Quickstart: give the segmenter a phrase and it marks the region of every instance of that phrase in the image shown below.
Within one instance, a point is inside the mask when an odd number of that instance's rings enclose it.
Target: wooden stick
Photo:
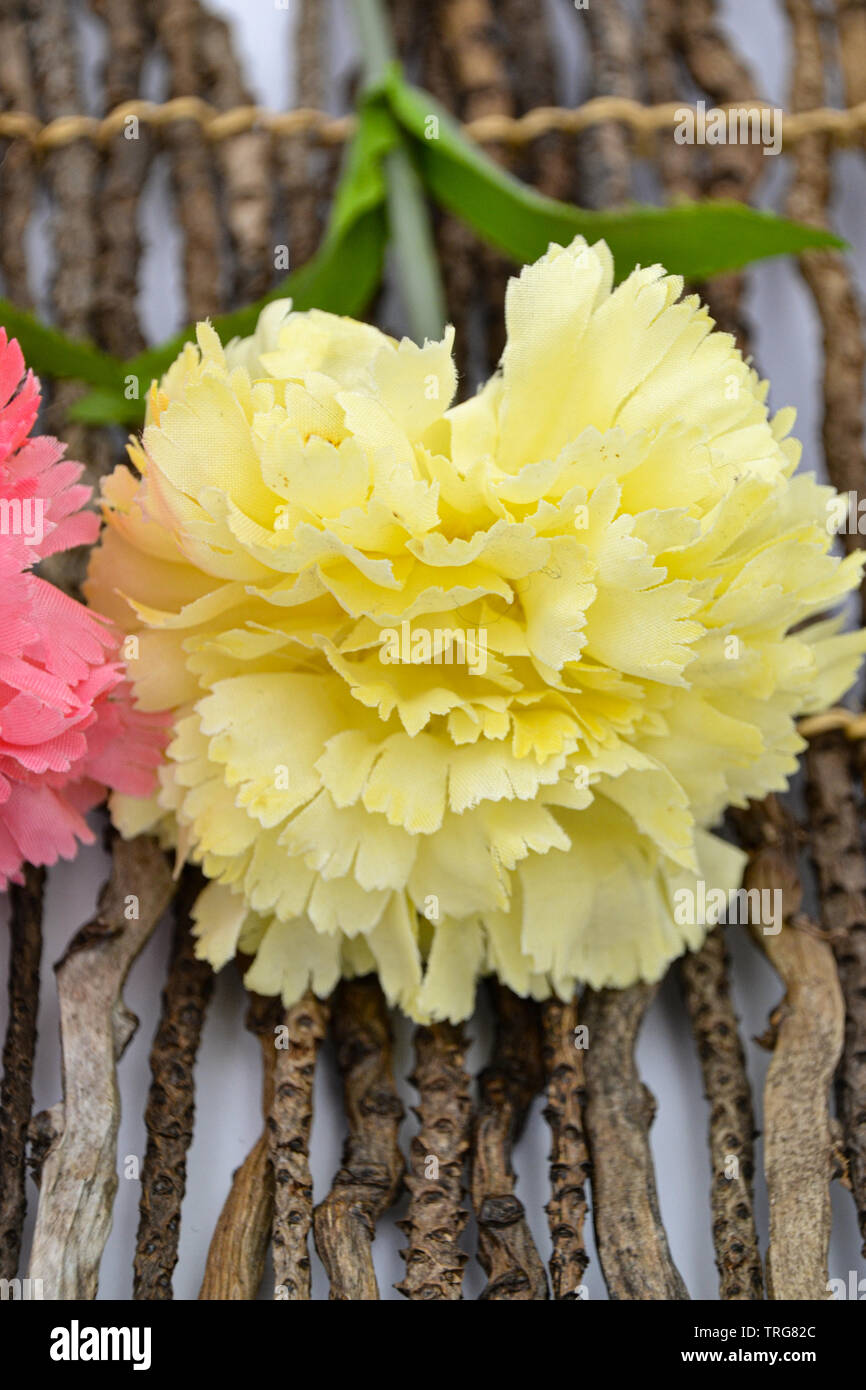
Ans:
[[[263,130],[251,130],[219,143],[216,154],[225,192],[225,215],[235,255],[234,282],[231,301],[246,304],[261,297],[271,285],[274,270],[273,195],[274,178],[271,166],[270,136]],[[234,47],[230,28],[226,21],[203,10],[201,36],[205,94],[215,107],[224,110],[252,103]]]
[[[751,1093],[728,976],[728,957],[723,928],[711,930],[700,950],[686,953],[680,967],[682,985],[701,1064],[705,1094],[710,1106],[709,1135],[712,1179],[711,1188],[712,1231],[722,1299],[751,1301],[763,1298],[763,1274],[754,1214],[754,1147],[755,1125]]]
[[[274,1095],[267,1124],[271,1167],[274,1175],[275,1195],[273,1226],[275,1297],[286,1301],[309,1301],[311,1297],[311,1278],[308,1239],[313,1220],[312,1179],[309,1162],[309,1140],[313,1114],[313,1087],[317,1056],[328,1025],[329,1007],[308,991],[303,998],[284,1013],[285,1045],[277,1044],[274,1077]]]
[[[349,1128],[341,1165],[329,1194],[314,1212],[315,1244],[329,1277],[331,1301],[371,1301],[379,1298],[371,1248],[378,1219],[395,1201],[402,1185],[404,1167],[397,1136],[404,1111],[394,1083],[391,1032],[385,999],[374,975],[342,982],[334,994],[332,1024]]]
[[[757,84],[749,66],[734,49],[720,21],[718,0],[679,0],[675,36],[694,82],[705,90],[713,101],[722,104],[747,104],[758,100]],[[752,199],[767,162],[761,146],[756,142],[731,141],[725,144],[706,147],[706,168],[702,186],[704,196],[747,202]],[[731,272],[714,278],[702,291],[719,329],[732,334],[744,355],[748,356],[748,326],[743,314],[745,279],[741,272]]]
[[[470,1080],[465,1064],[466,1038],[462,1025],[439,1023],[415,1029],[415,1068],[412,1078],[421,1098],[416,1113],[420,1121],[419,1131],[412,1141],[406,1184],[410,1194],[408,1217],[399,1225],[409,1236],[408,1249],[402,1252],[406,1265],[405,1279],[395,1287],[410,1300],[461,1300],[463,1272],[467,1256],[458,1244],[468,1216],[463,1207],[465,1159],[469,1148],[471,1111]]]
[[[591,5],[577,19],[586,22],[592,60],[593,96],[606,95],[634,98],[637,94],[635,81],[636,61],[632,20],[620,0],[607,0],[603,5]],[[580,145],[582,162],[582,182],[591,207],[603,208],[621,205],[631,197],[631,135],[621,124],[609,122],[587,133]]]
[[[837,1082],[839,1116],[843,1127],[849,1174],[864,1250],[866,1254],[866,863],[859,807],[851,774],[851,748],[839,733],[828,733],[811,740],[806,755],[811,850],[818,876],[822,922],[834,951],[846,1007],[844,1047]]]
[[[100,196],[101,206],[110,211],[98,224],[101,243],[98,276],[95,289],[95,320],[99,342],[115,355],[128,358],[145,347],[137,310],[138,273],[142,249],[138,226],[139,205],[155,143],[145,123],[129,129],[136,137],[129,139],[124,131],[115,135],[106,149]],[[143,64],[153,37],[146,8],[136,0],[90,0],[91,7],[105,24],[108,48],[103,74],[106,110],[133,99],[139,94]],[[147,390],[149,382],[142,382],[139,390]]]
[[[208,962],[196,959],[189,913],[204,883],[198,869],[185,869],[175,904],[175,926],[172,956],[162,998],[162,1009],[151,1052],[150,1063],[152,1079],[145,1114],[147,1145],[141,1176],[140,1215],[134,1269],[133,1299],[154,1301],[172,1298],[172,1274],[177,1262],[182,1202],[186,1188],[186,1158],[193,1134],[194,1112],[194,1069],[207,1007],[213,990],[214,974]]]
[[[643,13],[642,58],[649,98],[655,104],[674,102],[682,92],[683,78],[677,60],[677,48],[680,38],[680,21],[679,0],[645,0]],[[667,195],[697,200],[702,192],[693,149],[674,140],[670,129],[665,129],[654,138],[653,153]]]
[[[611,1299],[648,1300],[682,1300],[690,1297],[672,1258],[660,1214],[648,1132],[655,1113],[655,1100],[638,1075],[634,1054],[638,1031],[659,986],[640,984],[624,990],[587,991],[583,1013],[590,1034],[586,1060],[586,1122],[592,1166],[593,1210],[598,1254]]]
[[[814,251],[799,257],[799,267],[812,296],[821,324],[824,359],[822,440],[830,479],[840,492],[862,491],[866,474],[864,455],[864,371],[866,367],[862,320],[850,271],[843,255],[835,251]],[[815,135],[802,139],[793,155],[794,174],[787,201],[788,215],[813,225],[826,226],[832,175],[829,144],[825,137]],[[817,96],[822,100],[826,85],[820,25],[811,5],[802,0],[786,0],[795,50],[790,107],[798,112]],[[856,527],[846,527],[840,539],[848,551],[863,546],[866,539]],[[866,581],[861,589],[861,605],[866,615]]]
[[[545,1068],[547,1079],[547,1105],[544,1113],[552,1134],[550,1161],[551,1197],[546,1207],[553,1246],[550,1267],[554,1299],[573,1301],[582,1297],[583,1276],[589,1262],[583,1232],[587,1212],[586,1181],[590,1166],[583,1119],[583,1102],[585,1091],[583,1050],[577,1037],[578,1009],[576,998],[567,1004],[553,997],[542,1005]]]
[[[770,1206],[770,1233],[766,1267],[768,1292],[773,1300],[828,1298],[828,1257],[831,1220],[829,1180],[841,1170],[830,1106],[830,1090],[843,1043],[844,1007],[832,950],[817,928],[800,915],[802,889],[798,872],[799,827],[781,802],[772,796],[733,817],[750,856],[743,882],[747,890],[782,892],[782,928],[776,935],[753,923],[751,936],[779,973],[787,993],[772,1017],[768,1044],[774,1048],[764,1092],[764,1162]]]
[[[264,1128],[245,1159],[234,1174],[230,1190],[211,1239],[203,1281],[198,1297],[203,1301],[250,1301],[255,1299],[263,1279],[274,1214],[274,1181],[270,1158],[270,1138],[266,1123]],[[274,1077],[276,1064],[275,1029],[279,1022],[279,1001],[252,994],[245,1026],[259,1039],[262,1061],[262,1106],[265,1117],[269,1116],[274,1101]]]
[[[45,156],[42,168],[51,198],[51,232],[53,255],[51,299],[55,322],[62,331],[73,338],[90,338],[94,330],[94,310],[99,258],[98,220],[95,212],[101,154],[90,141],[82,137]],[[64,4],[45,5],[41,0],[23,0],[22,9],[32,61],[33,86],[41,117],[50,120],[81,112],[83,106],[71,6]],[[79,383],[61,380],[47,397],[42,423],[44,431],[61,435],[68,444],[70,457],[85,463],[84,479],[96,489],[102,476],[113,466],[114,458],[108,434],[67,420],[67,411],[82,393]],[[52,554],[41,565],[43,576],[76,596],[84,579],[87,552],[81,547]]]
[[[4,146],[0,163],[0,271],[3,277],[4,293],[18,308],[32,309],[33,303],[28,276],[27,230],[32,213],[36,188],[36,166],[34,152],[28,141],[12,140]],[[4,109],[24,111],[36,116],[37,109],[26,30],[17,0],[0,0],[0,100]]]
[[[296,268],[311,258],[318,246],[324,226],[325,206],[324,189],[333,182],[336,172],[337,151],[316,149],[308,135],[299,133],[279,143],[276,151],[278,171],[288,227],[287,234],[291,265]],[[328,15],[319,0],[300,0],[292,42],[295,105],[320,109],[325,104],[325,22]]]
[[[173,886],[167,861],[155,840],[142,836],[130,841],[115,838],[112,847],[112,872],[101,893],[96,917],[77,932],[57,968],[62,1053],[63,1103],[54,1112],[55,1135],[42,1166],[39,1202],[29,1275],[42,1280],[46,1299],[94,1299],[100,1260],[111,1225],[113,1203],[117,1185],[116,1144],[120,1112],[116,1065],[138,1024],[122,1001],[122,989],[128,970],[150,936],[171,897]]]
[[[211,156],[201,131],[193,120],[182,120],[165,129],[164,139],[172,160],[172,172],[178,216],[184,235],[183,261],[187,319],[196,321],[206,317],[220,307],[224,298],[221,221],[216,196]],[[203,15],[196,0],[154,0],[157,36],[168,58],[172,96],[197,94],[201,79],[200,31]]]
[[[9,1015],[3,1050],[3,1078],[0,1090],[0,1279],[13,1279],[17,1275],[26,1207],[25,1166],[27,1136],[32,1110],[32,1084],[36,1042],[42,944],[42,917],[45,870],[26,865],[22,885],[10,884],[10,958],[8,982]]]
[[[523,1128],[532,1101],[543,1084],[543,1068],[538,1006],[532,1001],[522,999],[496,982],[490,987],[495,1011],[496,1031],[492,1063],[479,1075],[479,1096],[473,1131],[471,1193],[478,1226],[478,1259],[489,1280],[480,1298],[491,1301],[532,1301],[549,1297],[545,1270],[530,1233],[522,1202],[515,1195],[515,1177],[512,1161],[513,1145]]]

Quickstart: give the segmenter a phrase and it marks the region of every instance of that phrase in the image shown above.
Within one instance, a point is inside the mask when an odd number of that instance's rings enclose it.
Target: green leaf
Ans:
[[[28,366],[38,374],[44,374],[57,378],[74,378],[90,385],[122,390],[124,373],[123,364],[88,341],[68,338],[58,330],[43,323],[32,314],[19,308],[6,299],[0,298],[0,322],[9,336],[18,340]]]
[[[355,317],[360,316],[380,284],[387,236],[383,158],[401,138],[389,111],[378,101],[371,101],[360,108],[358,131],[349,147],[325,237],[315,256],[259,300],[234,312],[216,317],[211,321],[223,342],[252,333],[262,309],[275,299],[291,298],[297,310],[316,308]],[[90,393],[71,408],[72,417],[91,423],[140,423],[143,400],[126,400],[120,390]],[[121,382],[126,375],[138,376],[142,398],[152,382],[165,372],[185,343],[195,338],[192,325],[171,339],[119,365]]]
[[[391,67],[381,87],[397,120],[411,137],[421,177],[437,201],[474,228],[481,237],[520,263],[531,263],[545,253],[550,242],[567,244],[580,233],[590,242],[604,238],[614,257],[618,278],[623,278],[636,264],[663,263],[667,269],[690,279],[703,279],[765,257],[823,247],[845,247],[844,241],[830,233],[734,202],[684,202],[665,208],[634,206],[611,212],[587,210],[545,197],[505,172],[465,138],[450,114],[427,93],[406,83],[397,66]],[[438,119],[438,135],[428,139],[431,115]]]

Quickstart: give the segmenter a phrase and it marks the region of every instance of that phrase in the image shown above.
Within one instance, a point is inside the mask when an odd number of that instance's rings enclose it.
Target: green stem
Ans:
[[[420,342],[441,337],[447,318],[445,300],[423,186],[416,172],[405,144],[401,143],[385,159],[389,224],[395,251],[402,299],[412,336]],[[355,15],[364,62],[366,84],[370,87],[383,78],[388,64],[395,58],[387,16],[382,0],[354,0]]]

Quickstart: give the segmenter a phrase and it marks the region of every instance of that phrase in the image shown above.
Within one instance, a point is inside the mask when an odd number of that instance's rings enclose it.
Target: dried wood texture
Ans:
[[[751,1094],[738,1027],[730,991],[727,950],[722,927],[711,931],[699,951],[686,953],[680,966],[685,999],[698,1049],[706,1097],[710,1105],[709,1135],[712,1179],[711,1191],[712,1231],[722,1300],[760,1300],[763,1296],[763,1275],[754,1215],[754,1147],[755,1125]]]
[[[486,364],[483,359],[484,348],[474,327],[473,321],[478,289],[474,258],[476,248],[470,230],[455,217],[443,212],[435,212],[435,234],[449,321],[455,328],[455,359],[458,375],[458,394],[463,400],[486,375]],[[423,15],[422,55],[422,78],[424,87],[447,109],[457,112],[457,96],[443,35],[440,9],[442,0],[436,0]]]
[[[533,1241],[521,1202],[515,1194],[515,1176],[512,1164],[513,1145],[524,1125],[531,1103],[543,1085],[543,1065],[538,1005],[520,998],[503,986],[494,983],[490,989],[494,1005],[496,1033],[492,1060],[478,1078],[479,1095],[473,1131],[471,1193],[478,1226],[478,1259],[489,1280],[480,1298],[492,1301],[529,1301],[546,1299],[549,1295],[545,1270]]]
[[[866,0],[834,0],[837,19],[839,58],[843,72],[846,104],[853,107],[866,100]]]
[[[329,1008],[309,991],[300,1001],[285,1012],[283,1025],[287,1031],[283,1040],[286,1045],[277,1047],[274,1075],[274,1095],[267,1123],[270,1159],[274,1183],[273,1249],[276,1298],[288,1301],[309,1301],[311,1297],[311,1277],[308,1239],[313,1220],[312,1179],[309,1162],[309,1142],[313,1113],[313,1088],[317,1056],[328,1027]]]
[[[566,1004],[557,999],[549,999],[542,1007],[545,1070],[547,1079],[545,1118],[551,1128],[552,1144],[550,1159],[551,1197],[546,1207],[553,1246],[550,1267],[554,1299],[571,1301],[579,1298],[584,1273],[589,1262],[585,1247],[584,1226],[587,1213],[586,1180],[590,1167],[582,1113],[585,1088],[583,1049],[576,1034],[578,1026],[578,1008],[576,1000]]]
[[[51,234],[53,257],[51,299],[56,326],[73,338],[91,338],[95,326],[93,312],[97,283],[100,244],[96,209],[100,156],[92,141],[81,138],[47,154],[41,167],[51,198]],[[78,49],[70,4],[46,4],[41,0],[23,0],[22,8],[32,61],[33,86],[39,113],[45,121],[81,112],[84,107],[78,68]],[[79,384],[61,380],[54,389],[44,411],[43,426],[46,432],[61,434],[68,444],[70,456],[85,463],[84,479],[95,487],[113,462],[108,435],[66,420],[68,409],[81,393]],[[43,575],[75,595],[84,577],[87,550],[79,548],[50,556],[42,565]]]
[[[186,1156],[192,1140],[195,1107],[193,1072],[214,977],[210,963],[196,959],[189,912],[204,883],[198,870],[187,868],[175,901],[175,925],[172,955],[162,997],[162,1011],[149,1059],[152,1078],[145,1114],[147,1145],[141,1175],[140,1217],[134,1266],[133,1299],[154,1301],[172,1298],[172,1275],[177,1262],[182,1200],[186,1189]]]
[[[251,130],[218,143],[217,158],[224,185],[223,208],[235,255],[234,282],[231,298],[242,305],[260,298],[270,286],[274,267],[273,218],[273,176],[271,167],[270,138],[264,130]],[[201,25],[202,64],[204,75],[204,96],[219,109],[225,110],[253,103],[232,44],[230,28],[226,21],[211,14],[203,14]]]
[[[154,145],[153,137],[145,124],[129,125],[126,132],[115,134],[106,150],[100,193],[101,205],[111,213],[99,219],[100,255],[94,300],[95,326],[99,341],[113,354],[128,358],[146,346],[137,315],[137,278],[142,249],[138,226],[139,202],[147,176]],[[105,106],[107,111],[139,95],[143,63],[150,47],[152,35],[147,8],[137,0],[90,0],[91,8],[104,23],[108,47],[104,68]]]
[[[36,185],[36,166],[34,152],[28,141],[14,140],[4,145],[0,159],[0,262],[5,296],[19,307],[30,309],[33,303],[28,280],[27,231],[33,209]],[[26,31],[17,0],[0,0],[0,101],[4,110],[17,110],[36,115],[37,110]]]
[[[842,254],[832,251],[814,251],[803,255],[798,263],[812,295],[821,322],[824,358],[823,397],[823,444],[830,479],[839,491],[862,490],[866,476],[864,457],[864,371],[866,367],[861,318],[850,272]],[[787,202],[788,216],[819,226],[826,226],[832,174],[827,137],[813,135],[798,142],[793,155],[794,174]],[[786,0],[792,28],[794,60],[790,105],[796,111],[823,102],[825,90],[824,63],[819,23],[811,4],[803,0]],[[865,539],[855,527],[847,527],[841,538],[847,549],[862,547]],[[866,612],[866,586],[860,592]]]
[[[668,103],[681,98],[683,83],[676,51],[680,40],[679,0],[645,0],[642,40],[642,58],[649,99],[654,104]],[[695,199],[700,198],[701,190],[693,149],[674,141],[670,129],[664,129],[654,139],[654,155],[666,193],[677,197]]]
[[[810,749],[808,762],[813,851],[819,873],[824,923],[830,929],[846,1008],[844,1052],[838,1080],[841,1118],[861,1233],[866,1246],[866,934],[863,897],[863,855],[846,758],[838,741],[822,737]],[[812,252],[800,258],[800,267],[821,321],[824,361],[822,438],[830,482],[843,494],[851,490],[861,496],[866,476],[864,449],[864,371],[866,367],[862,319],[851,273],[844,257],[836,252]],[[791,216],[826,226],[832,174],[829,145],[822,136],[810,136],[797,145],[794,155],[794,176],[786,208]],[[795,55],[790,103],[795,111],[824,98],[825,78],[820,26],[812,7],[799,0],[787,0]],[[864,76],[857,64],[866,49],[866,12],[861,4],[839,5],[841,49],[848,101],[864,99]],[[848,551],[864,546],[858,528],[847,526],[840,538]],[[860,743],[854,756],[862,774],[866,768],[866,745]],[[866,581],[861,587],[861,622],[866,616]]]
[[[777,1300],[827,1299],[828,1256],[831,1219],[829,1182],[839,1171],[836,1140],[830,1107],[830,1091],[843,1044],[844,1006],[832,950],[814,926],[800,915],[802,892],[797,861],[799,830],[790,814],[774,796],[734,817],[750,856],[743,882],[747,889],[782,891],[784,926],[775,936],[754,925],[751,934],[780,975],[787,993],[771,1019],[772,1060],[766,1079],[764,1097],[764,1161],[770,1208],[770,1229],[766,1268],[768,1295]]]
[[[137,1027],[137,1020],[122,1003],[122,988],[130,966],[147,941],[171,897],[173,887],[168,863],[155,840],[142,836],[131,841],[113,840],[111,875],[101,892],[96,917],[76,933],[57,969],[62,1054],[63,1104],[54,1113],[56,1132],[42,1167],[39,1204],[30,1264],[30,1277],[42,1279],[46,1298],[57,1300],[95,1298],[100,1258],[111,1226],[113,1201],[117,1186],[116,1145],[120,1108],[116,1064]]]
[[[198,1296],[201,1301],[250,1301],[255,1299],[263,1278],[274,1213],[274,1184],[270,1156],[270,1137],[267,1123],[243,1162],[234,1173],[230,1191],[219,1216],[209,1248],[203,1282]],[[262,1059],[263,1113],[266,1118],[270,1114],[274,1098],[274,1078],[276,1063],[275,1030],[280,1018],[279,1001],[252,994],[245,1025],[259,1040]]]
[[[498,0],[497,13],[502,29],[511,90],[519,113],[535,108],[556,105],[558,98],[555,58],[555,42],[550,11],[535,0]],[[551,196],[570,201],[575,191],[576,173],[572,142],[564,134],[550,132],[533,141],[519,165],[519,174],[541,191]]]
[[[807,756],[810,843],[818,876],[822,921],[835,955],[846,1006],[844,1050],[837,1078],[838,1108],[843,1130],[852,1192],[856,1204],[864,1255],[866,1251],[866,860],[858,805],[851,776],[851,749],[839,734],[825,734],[810,741]]]
[[[410,1196],[408,1215],[400,1226],[409,1236],[408,1249],[402,1253],[406,1263],[406,1277],[395,1287],[410,1300],[459,1300],[462,1296],[463,1271],[468,1257],[458,1244],[468,1216],[463,1207],[465,1159],[469,1148],[471,1111],[470,1080],[466,1067],[466,1038],[462,1025],[441,1023],[415,1029],[415,1069],[411,1079],[419,1093],[419,1131],[412,1141],[406,1183]]]
[[[720,7],[716,0],[678,0],[678,30],[676,36],[693,79],[716,104],[744,105],[760,99],[755,79],[747,63],[736,53],[720,21]],[[702,182],[704,196],[749,202],[768,162],[758,142],[732,142],[706,147],[706,174]],[[715,277],[703,292],[719,328],[733,335],[744,354],[748,354],[748,331],[741,307],[745,280],[741,272],[733,272]]]
[[[0,1279],[12,1279],[17,1275],[24,1218],[26,1213],[25,1166],[27,1135],[32,1109],[32,1083],[36,1041],[42,937],[42,913],[45,871],[28,865],[24,870],[24,883],[10,886],[10,957],[8,983],[9,1015],[3,1050],[3,1077],[0,1089]]]
[[[491,115],[514,116],[514,101],[508,77],[501,34],[496,25],[494,9],[490,0],[439,0],[443,42],[454,91],[455,108],[464,121]],[[471,249],[476,287],[482,291],[478,304],[482,325],[483,350],[486,356],[484,371],[486,375],[500,358],[505,343],[503,305],[511,264],[497,251],[474,240]],[[491,158],[507,166],[512,162],[508,150],[501,145],[487,144],[485,153]]]
[[[54,270],[52,296],[59,326],[73,337],[87,337],[90,333],[99,248],[94,209],[100,155],[90,141],[81,138],[46,156],[44,168],[54,200],[53,219]],[[78,48],[72,26],[71,8],[65,4],[44,5],[43,0],[24,0],[23,9],[32,56],[34,79],[40,113],[47,121],[84,110],[77,69]]]
[[[402,1184],[404,1166],[398,1143],[398,1132],[404,1111],[395,1086],[392,1059],[392,1037],[385,1000],[375,976],[342,982],[334,994],[332,1027],[343,1084],[345,1108],[349,1129],[341,1164],[328,1197],[314,1210],[314,1242],[330,1279],[330,1300],[371,1301],[379,1298],[372,1255],[372,1244],[378,1219],[396,1200]]]
[[[317,249],[324,226],[324,187],[332,182],[336,167],[337,152],[316,149],[309,135],[298,134],[280,143],[277,149],[277,163],[283,191],[288,229],[288,244],[292,268],[305,263]],[[292,36],[292,57],[294,72],[294,105],[322,109],[326,101],[325,56],[327,11],[318,0],[299,0],[295,30]]]
[[[592,61],[593,96],[612,95],[634,99],[638,96],[635,78],[637,63],[631,18],[620,0],[605,0],[604,4],[590,4],[574,20],[586,24]],[[623,126],[617,123],[607,123],[588,132],[581,143],[582,163],[582,182],[585,186],[588,205],[597,208],[616,206],[628,200],[631,195],[631,135]]]
[[[219,307],[223,301],[222,226],[216,195],[211,154],[199,127],[192,120],[181,120],[164,131],[165,144],[170,153],[177,211],[184,237],[183,260],[187,318],[193,321],[205,318]],[[202,81],[201,56],[202,12],[197,0],[154,0],[157,36],[169,62],[171,96],[197,95]]]
[[[659,986],[640,984],[624,990],[587,991],[582,1013],[589,1032],[586,1060],[586,1123],[592,1167],[593,1208],[597,1250],[611,1300],[682,1300],[690,1297],[672,1258],[660,1214],[648,1132],[655,1112],[655,1100],[638,1075],[634,1053],[639,1028]]]

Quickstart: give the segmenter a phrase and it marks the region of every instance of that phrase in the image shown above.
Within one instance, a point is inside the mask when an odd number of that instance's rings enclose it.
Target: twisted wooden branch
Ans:
[[[142,836],[128,842],[115,837],[112,847],[112,872],[101,893],[96,917],[77,932],[56,968],[59,999],[64,1103],[53,1112],[54,1136],[42,1166],[39,1202],[29,1275],[42,1281],[47,1299],[93,1299],[97,1288],[99,1263],[111,1225],[113,1202],[117,1186],[116,1145],[120,1108],[116,1064],[137,1027],[137,1019],[125,1007],[121,993],[128,970],[150,936],[174,890],[168,864],[155,839]]]
[[[770,1206],[770,1231],[766,1270],[769,1296],[774,1300],[828,1298],[828,1256],[831,1221],[829,1181],[840,1172],[835,1126],[830,1111],[830,1090],[843,1043],[844,1007],[832,950],[815,926],[799,915],[802,896],[797,859],[800,831],[790,814],[774,796],[734,816],[750,857],[743,880],[747,890],[781,891],[783,927],[776,934],[752,923],[752,937],[780,975],[787,993],[772,1017],[768,1043],[774,1049],[764,1092],[764,1160]]]
[[[276,157],[283,189],[291,263],[295,268],[310,259],[318,246],[324,225],[323,193],[335,176],[335,148],[327,152],[317,145],[312,131],[301,131],[277,146]],[[299,0],[293,47],[295,97],[301,106],[311,108],[323,106],[325,97],[324,55],[326,42],[325,23],[327,16],[318,0]]]
[[[4,294],[18,307],[31,309],[33,303],[28,278],[27,232],[32,214],[36,189],[35,153],[28,142],[14,139],[3,149],[0,161],[0,270],[3,276]],[[0,99],[5,113],[10,109],[20,111],[38,124],[36,102],[26,30],[16,0],[0,0]]]
[[[636,61],[632,21],[621,0],[607,0],[603,5],[589,5],[580,18],[587,24],[592,62],[594,96],[611,96],[632,101],[636,95],[635,79]],[[583,163],[582,179],[590,206],[600,208],[622,205],[631,195],[631,135],[623,125],[611,121],[588,132],[581,144]]]
[[[191,116],[166,126],[163,138],[171,156],[173,180],[178,216],[184,235],[183,261],[187,319],[194,321],[205,318],[219,307],[223,299],[221,237],[221,227],[210,154],[199,124]],[[157,37],[168,58],[172,95],[184,97],[197,93],[202,78],[199,40],[202,17],[197,0],[154,0]]]
[[[583,1276],[589,1262],[585,1247],[583,1230],[588,1208],[585,1185],[590,1166],[582,1113],[585,1083],[583,1057],[584,1051],[577,1036],[578,1010],[576,999],[567,1004],[552,998],[542,1006],[545,1069],[547,1078],[547,1102],[544,1114],[551,1130],[552,1140],[550,1159],[551,1196],[546,1208],[553,1246],[550,1266],[554,1299],[575,1300],[581,1297]]]
[[[583,1012],[589,1035],[586,1063],[586,1123],[592,1166],[594,1224],[599,1258],[611,1299],[650,1300],[681,1300],[690,1297],[672,1258],[660,1214],[648,1132],[655,1112],[655,1100],[638,1076],[634,1054],[638,1031],[659,986],[640,984],[624,990],[587,991]]]
[[[375,976],[341,982],[334,996],[332,1024],[349,1128],[341,1165],[328,1196],[314,1211],[314,1242],[330,1279],[330,1300],[375,1301],[379,1296],[372,1255],[372,1244],[378,1219],[395,1202],[402,1184],[404,1166],[398,1143],[398,1132],[404,1111],[395,1086],[392,1061],[392,1038],[385,999]]]
[[[843,1128],[851,1187],[857,1209],[860,1232],[866,1254],[866,858],[860,822],[860,812],[851,775],[851,748],[840,733],[827,733],[811,741],[806,756],[811,851],[818,875],[822,922],[835,955],[846,1006],[844,1048],[837,1079],[839,1114]]]
[[[218,144],[217,157],[224,188],[225,217],[235,254],[233,301],[246,304],[261,297],[268,289],[273,277],[274,255],[272,221],[274,208],[270,137],[263,129],[253,129]],[[232,41],[230,28],[224,20],[202,9],[200,23],[202,62],[206,93],[215,107],[223,111],[250,104],[251,100]]]
[[[712,1179],[711,1190],[712,1231],[722,1299],[751,1301],[763,1298],[763,1276],[754,1213],[754,1146],[755,1126],[751,1094],[728,977],[728,956],[722,927],[711,930],[699,951],[687,953],[681,961],[682,985],[701,1064],[705,1094],[710,1104],[709,1135]]]
[[[198,1296],[200,1301],[250,1301],[256,1298],[264,1273],[274,1214],[274,1184],[270,1156],[270,1135],[266,1124],[243,1162],[234,1173],[230,1190],[219,1217],[210,1243],[202,1285]],[[245,1025],[259,1040],[262,1060],[262,1107],[266,1118],[270,1113],[274,1098],[274,1078],[276,1063],[275,1032],[280,1016],[279,1001],[252,994]]]
[[[515,1176],[512,1164],[512,1146],[524,1127],[529,1108],[544,1081],[538,1005],[520,998],[498,983],[492,985],[496,1030],[493,1059],[479,1077],[479,1095],[473,1133],[471,1191],[478,1227],[478,1259],[489,1279],[481,1299],[493,1301],[531,1301],[549,1297],[545,1270],[532,1238],[521,1201],[515,1195]]]
[[[468,1257],[458,1244],[468,1216],[463,1208],[465,1158],[469,1148],[471,1107],[470,1079],[465,1066],[466,1040],[462,1025],[441,1023],[415,1029],[415,1066],[412,1080],[420,1095],[417,1111],[421,1128],[412,1141],[406,1183],[410,1196],[408,1216],[400,1225],[409,1237],[408,1249],[402,1253],[406,1263],[406,1275],[397,1290],[412,1300],[457,1300],[462,1298],[463,1270]]]
[[[186,869],[175,903],[175,926],[172,956],[162,998],[162,1009],[150,1056],[152,1079],[145,1114],[147,1145],[141,1176],[140,1217],[134,1266],[133,1300],[164,1300],[172,1298],[172,1274],[178,1259],[181,1207],[186,1187],[186,1156],[192,1140],[194,1115],[194,1068],[208,1003],[213,989],[213,971],[207,962],[196,959],[189,914],[204,881],[197,869]]]
[[[95,285],[95,323],[101,343],[117,357],[130,357],[145,347],[136,307],[141,246],[138,223],[139,204],[155,144],[147,123],[117,131],[106,146],[101,191],[102,204],[111,214],[99,220],[100,251],[99,270]],[[112,109],[135,98],[139,89],[143,65],[153,35],[146,8],[136,0],[90,0],[91,7],[105,25],[108,45],[103,75],[107,108]]]
[[[329,1008],[309,992],[286,1012],[282,1022],[287,1032],[277,1045],[274,1075],[274,1095],[267,1123],[270,1159],[274,1183],[273,1249],[274,1256],[275,1296],[288,1301],[308,1301],[312,1295],[308,1238],[313,1219],[312,1180],[309,1163],[309,1139],[313,1113],[313,1087],[317,1055],[327,1029]]]
[[[17,1275],[23,1224],[26,1211],[25,1166],[27,1135],[32,1109],[32,1079],[36,1044],[42,938],[42,914],[45,871],[28,865],[24,870],[24,884],[10,886],[10,957],[8,983],[9,1016],[3,1050],[3,1078],[0,1090],[0,1279],[12,1279]]]

